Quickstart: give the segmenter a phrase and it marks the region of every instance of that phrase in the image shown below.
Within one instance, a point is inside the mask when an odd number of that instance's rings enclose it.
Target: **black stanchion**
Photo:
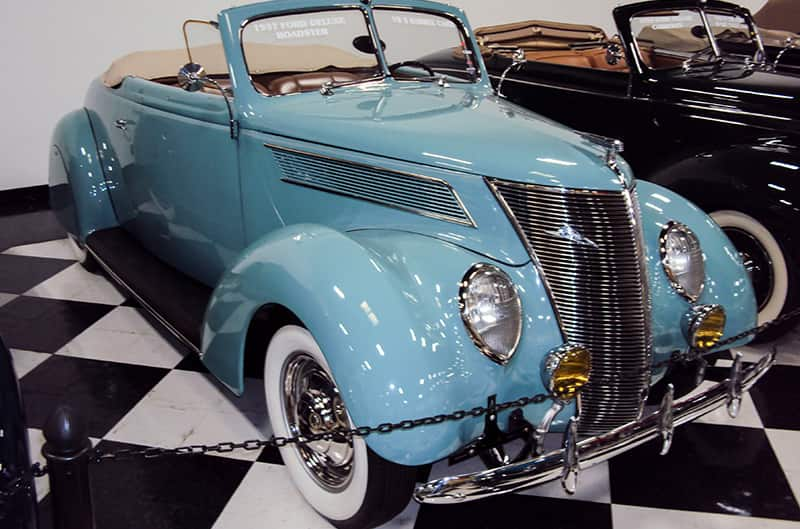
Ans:
[[[53,510],[53,529],[95,529],[91,497],[89,477],[89,466],[92,447],[89,439],[85,422],[77,411],[67,406],[60,406],[49,418],[43,430],[46,442],[41,451],[47,461]]]

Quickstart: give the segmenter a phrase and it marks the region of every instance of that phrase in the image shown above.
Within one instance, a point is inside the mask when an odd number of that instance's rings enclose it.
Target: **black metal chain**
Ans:
[[[17,473],[0,488],[0,504],[6,503],[16,496],[23,493],[29,493],[33,482],[33,478],[42,477],[47,474],[47,466],[43,467],[37,462],[22,471]]]
[[[108,452],[96,449],[91,460],[97,463],[105,461],[143,457],[148,459],[168,456],[195,455],[214,453],[229,453],[237,450],[254,451],[269,447],[278,448],[294,444],[305,444],[317,441],[351,441],[355,437],[363,438],[375,434],[387,434],[395,431],[409,430],[421,427],[496,414],[503,411],[522,408],[532,404],[540,404],[552,399],[552,395],[542,394],[534,395],[496,404],[492,406],[479,406],[469,409],[417,419],[383,423],[376,426],[334,430],[317,434],[280,437],[273,436],[268,439],[256,439],[239,442],[225,442],[206,445],[200,444],[169,448],[150,447],[138,449],[124,449]],[[692,349],[688,351],[674,354],[668,359],[640,370],[621,373],[613,376],[615,381],[628,376],[640,376],[645,372],[675,364],[692,362],[714,353],[705,350]],[[800,308],[771,321],[738,334],[718,343],[714,349],[716,351],[749,336],[761,333],[772,327],[783,324],[800,316]],[[42,475],[47,471],[35,465],[36,471]],[[0,497],[7,496],[7,492],[0,491]],[[608,376],[598,380],[602,384]],[[597,384],[598,379],[592,381]]]

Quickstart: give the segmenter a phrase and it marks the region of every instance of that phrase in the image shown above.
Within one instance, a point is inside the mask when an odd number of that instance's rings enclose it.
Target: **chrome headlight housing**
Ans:
[[[665,227],[660,236],[660,249],[662,264],[667,276],[675,290],[692,302],[696,302],[699,298],[704,286],[705,276],[703,253],[698,239],[692,230],[680,223],[672,221]]]
[[[477,264],[466,273],[460,285],[459,300],[462,319],[474,343],[482,353],[492,360],[502,365],[506,364],[513,356],[520,342],[522,330],[522,305],[515,286],[507,274],[495,266],[488,264]]]

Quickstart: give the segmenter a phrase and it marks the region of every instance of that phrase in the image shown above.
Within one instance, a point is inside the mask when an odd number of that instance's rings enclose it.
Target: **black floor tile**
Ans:
[[[209,456],[177,456],[167,458],[122,460],[92,465],[90,469],[91,488],[97,529],[207,529],[211,527],[253,463],[228,458]],[[41,529],[50,529],[52,525],[52,503],[48,495],[40,504]],[[134,445],[104,441],[97,445],[99,449],[110,451],[122,448],[130,448]]]
[[[765,427],[781,429],[800,430],[800,398],[798,398],[798,382],[800,375],[800,367],[775,365],[750,391],[754,402]]]
[[[177,365],[174,369],[204,373],[210,373],[206,367],[202,362],[197,354],[192,352],[187,352],[184,357]]]
[[[76,358],[58,355],[53,355],[21,379],[21,388],[29,427],[42,428],[53,410],[60,404],[67,404],[82,413],[89,427],[89,436],[101,438],[115,425],[164,377],[169,370],[158,368]]]
[[[437,529],[455,527],[462,529],[529,529],[535,527],[566,529],[603,529],[612,527],[611,506],[606,504],[522,495],[506,495],[468,503],[452,505],[421,505],[414,529]]]
[[[0,252],[15,246],[47,241],[66,237],[66,233],[50,210],[45,210],[0,217]]]
[[[650,442],[610,460],[611,499],[613,503],[669,509],[676,509],[794,520],[800,520],[800,509],[764,431],[759,429],[702,424],[689,424],[676,429],[672,450],[667,456],[659,457],[660,442]]]
[[[140,303],[134,298],[133,297],[129,297],[128,299],[121,304],[121,306],[137,308],[142,309],[142,307]]]
[[[114,308],[106,305],[26,296],[21,296],[0,307],[0,334],[8,347],[40,352],[55,352]]]
[[[274,447],[265,447],[257,459],[258,462],[282,465],[284,464],[282,457],[278,448]]]
[[[75,264],[75,261],[70,260],[34,257],[0,254],[0,291],[15,294],[21,294],[27,291],[68,267]]]

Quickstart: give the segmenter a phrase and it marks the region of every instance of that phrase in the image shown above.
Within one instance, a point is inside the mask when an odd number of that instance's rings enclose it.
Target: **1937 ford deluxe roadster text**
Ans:
[[[753,292],[738,254],[718,226],[696,207],[663,187],[635,180],[613,142],[573,132],[499,98],[493,90],[467,20],[461,10],[430,2],[410,0],[334,3],[311,0],[278,0],[224,10],[215,22],[185,24],[211,31],[217,40],[177,52],[141,52],[122,58],[90,86],[84,107],[62,118],[55,131],[50,156],[51,202],[87,266],[99,264],[192,351],[233,393],[242,394],[245,370],[253,366],[263,375],[271,426],[276,436],[297,436],[423,417],[544,393],[549,399],[491,417],[503,433],[527,432],[529,451],[513,462],[496,446],[492,470],[418,483],[419,468],[487,440],[484,417],[347,440],[334,438],[280,448],[294,484],[317,511],[339,527],[374,527],[396,515],[412,496],[425,503],[466,501],[531,486],[589,466],[654,437],[670,438],[672,427],[738,399],[771,365],[771,356],[702,393],[681,399],[666,382],[674,375],[662,362],[689,348],[712,352],[719,341],[752,327],[757,319]],[[420,59],[447,49],[459,49],[464,59],[457,69],[437,70]],[[566,432],[567,449],[545,450],[545,434]]]

